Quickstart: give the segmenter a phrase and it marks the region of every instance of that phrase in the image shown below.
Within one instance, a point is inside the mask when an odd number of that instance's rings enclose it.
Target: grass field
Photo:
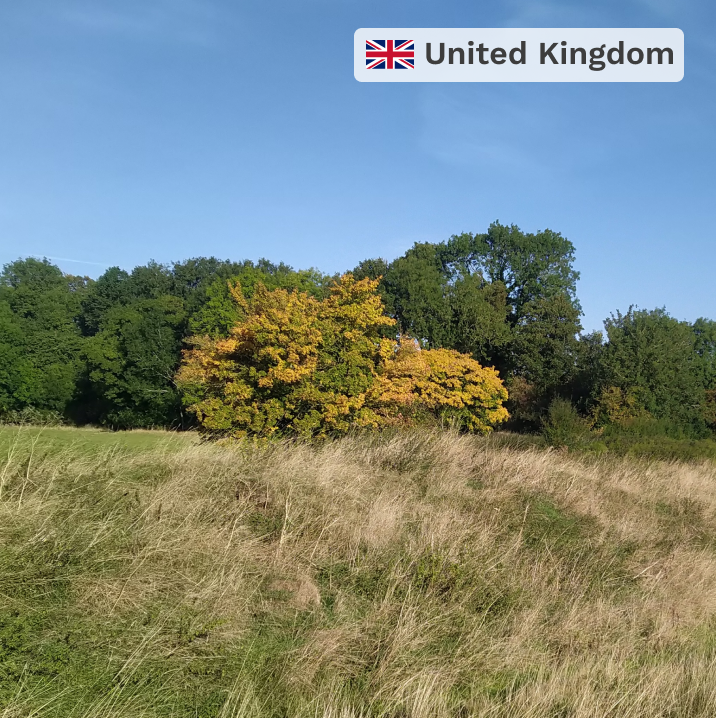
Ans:
[[[690,718],[716,715],[716,463],[645,462],[630,458],[575,456],[497,438],[489,440],[443,432],[415,432],[350,438],[317,446],[287,442],[264,445],[203,446],[192,435],[0,428],[0,718],[59,717],[395,717]]]
[[[0,425],[0,457],[6,458],[13,445],[27,446],[28,442],[34,445],[34,450],[44,451],[48,449],[56,451],[71,450],[73,454],[84,453],[91,453],[105,449],[142,451],[164,446],[180,448],[198,442],[197,435],[190,433],[173,433],[162,431],[139,430],[120,432],[111,432],[94,428],[4,426]]]

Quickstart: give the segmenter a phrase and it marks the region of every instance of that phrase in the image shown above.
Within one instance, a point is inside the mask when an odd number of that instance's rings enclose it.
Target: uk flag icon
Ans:
[[[366,40],[366,69],[374,70],[393,69],[414,69],[414,40]]]

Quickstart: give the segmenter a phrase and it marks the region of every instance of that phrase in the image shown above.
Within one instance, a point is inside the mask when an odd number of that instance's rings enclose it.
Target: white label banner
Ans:
[[[354,37],[354,73],[357,80],[364,82],[679,82],[684,76],[684,34],[679,28],[432,28],[364,28],[356,31]]]

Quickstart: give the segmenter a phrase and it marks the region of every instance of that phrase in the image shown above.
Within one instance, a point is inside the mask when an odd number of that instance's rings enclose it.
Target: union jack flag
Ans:
[[[366,69],[414,69],[414,40],[366,40]]]

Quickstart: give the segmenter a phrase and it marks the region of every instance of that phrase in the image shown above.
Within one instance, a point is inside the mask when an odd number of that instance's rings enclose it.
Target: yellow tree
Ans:
[[[376,293],[377,282],[366,279],[357,281],[347,274],[332,289],[330,297],[321,302],[304,293],[279,289],[270,291],[258,283],[251,299],[245,300],[239,286],[232,287],[232,298],[241,306],[243,318],[232,329],[227,339],[194,338],[193,349],[186,351],[177,379],[190,408],[205,431],[236,436],[253,435],[266,436],[286,430],[303,435],[324,435],[346,432],[350,426],[377,426],[381,419],[366,403],[366,395],[372,386],[383,358],[393,350],[390,340],[380,339],[380,328],[395,323],[383,314],[382,304]]]
[[[233,300],[239,304],[241,317],[227,339],[193,338],[193,348],[185,352],[177,380],[189,409],[195,414],[202,429],[209,433],[239,437],[249,435],[268,436],[284,431],[306,436],[340,435],[353,427],[377,427],[395,422],[402,414],[414,421],[422,414],[450,415],[471,431],[487,431],[508,416],[502,405],[507,394],[494,369],[485,369],[468,356],[449,350],[411,351],[381,336],[385,327],[394,326],[394,320],[386,316],[377,290],[378,280],[357,280],[347,273],[334,286],[329,297],[320,301],[301,292],[278,289],[269,291],[259,283],[250,299],[245,299],[239,286],[230,287]]]
[[[418,418],[426,412],[472,432],[485,433],[491,431],[493,426],[507,420],[509,414],[502,404],[509,397],[496,369],[483,367],[468,355],[446,349],[421,350],[414,341],[402,341],[394,357],[386,365],[380,384],[379,402],[388,409],[388,417],[411,417]]]

